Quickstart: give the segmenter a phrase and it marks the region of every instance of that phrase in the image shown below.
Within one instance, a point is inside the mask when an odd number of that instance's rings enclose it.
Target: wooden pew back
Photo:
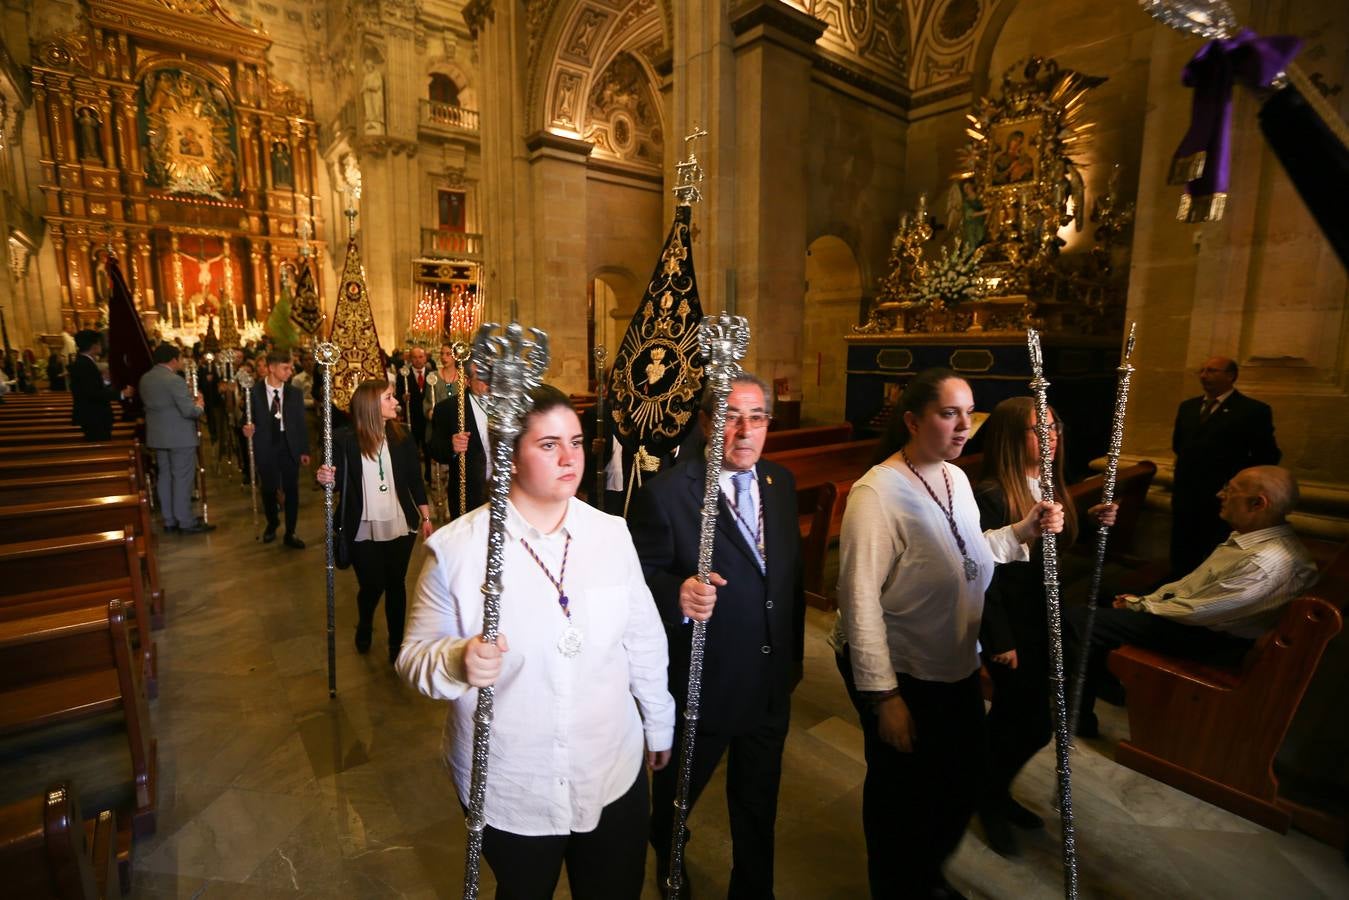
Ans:
[[[135,808],[132,821],[136,834],[150,834],[154,827],[156,779],[155,743],[150,736],[150,724],[145,695],[127,633],[124,605],[116,598],[106,604],[0,622],[0,733],[22,732],[121,709],[131,754]]]
[[[805,589],[807,600],[811,605],[828,610],[836,607],[824,582],[824,572],[829,544],[829,531],[837,496],[837,490],[833,483],[826,482],[815,486],[797,489],[798,515],[802,538],[801,549]]]
[[[1155,463],[1146,460],[1121,469],[1117,473],[1115,501],[1119,506],[1115,525],[1111,527],[1107,550],[1108,558],[1122,560],[1132,557],[1136,542],[1138,527],[1145,505],[1147,493],[1157,470]],[[1076,509],[1079,524],[1087,522],[1087,510],[1101,502],[1104,488],[1104,475],[1096,475],[1070,486],[1069,492]],[[1094,543],[1094,527],[1079,527],[1081,542]]]
[[[116,819],[111,811],[102,812],[86,827],[81,817],[79,804],[68,785],[60,782],[39,795],[26,798],[0,809],[0,878],[10,896],[44,900],[94,900],[109,896],[108,889],[118,884],[113,872],[115,864]]]
[[[1292,819],[1288,806],[1280,803],[1273,762],[1326,647],[1343,626],[1340,608],[1349,594],[1349,548],[1342,548],[1313,589],[1287,605],[1277,625],[1257,642],[1238,671],[1207,666],[1127,646],[1112,653],[1108,665],[1126,687],[1131,738],[1118,746],[1117,761],[1275,830],[1286,831]]]
[[[99,472],[75,475],[46,475],[39,477],[14,478],[0,482],[0,505],[76,500],[94,497],[140,493],[143,487],[133,466],[115,472]]]
[[[764,453],[773,453],[808,447],[847,442],[851,440],[853,435],[852,424],[846,423],[807,427],[768,432],[765,438]]]

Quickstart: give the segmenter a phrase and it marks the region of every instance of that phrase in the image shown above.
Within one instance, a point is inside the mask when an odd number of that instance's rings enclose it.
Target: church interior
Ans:
[[[357,578],[332,567],[333,495],[314,480],[332,458],[330,411],[353,424],[360,381],[388,379],[408,423],[431,435],[436,380],[455,381],[484,323],[515,323],[547,333],[546,381],[568,396],[586,433],[580,496],[619,516],[697,430],[698,402],[720,350],[698,340],[702,314],[743,317],[749,336],[737,365],[759,379],[770,420],[761,458],[793,474],[806,622],[776,805],[776,897],[877,898],[862,818],[871,739],[829,642],[846,589],[847,497],[897,427],[914,377],[938,367],[971,388],[973,433],[959,468],[977,483],[981,425],[1005,400],[1049,393],[1067,505],[1119,507],[1107,544],[1085,528],[1060,546],[1049,620],[1059,695],[1074,691],[1068,613],[1102,589],[1143,594],[1221,553],[1228,527],[1178,570],[1176,549],[1208,526],[1181,511],[1235,485],[1238,469],[1279,467],[1295,481],[1283,526],[1317,570],[1227,668],[1124,646],[1107,663],[1124,690],[1096,704],[1100,733],[1069,735],[1058,699],[1054,737],[1025,763],[1012,792],[1046,824],[1001,847],[976,816],[944,866],[950,897],[1349,897],[1349,648],[1340,619],[1349,591],[1349,228],[1349,14],[1327,0],[4,0],[0,13],[0,330],[0,876],[24,897],[450,897],[464,893],[467,803],[446,771],[446,705],[409,687],[402,662],[360,649]],[[174,522],[163,500],[169,452],[149,442],[138,384],[167,346],[203,405],[190,476],[196,519]],[[250,385],[271,383],[277,350],[291,354],[308,439],[277,542],[278,499],[252,436],[294,427]],[[691,814],[684,897],[732,895],[733,836],[723,764]],[[1237,439],[1196,451],[1192,432],[1235,410],[1231,398],[1259,401],[1278,446],[1226,471],[1194,502]],[[99,439],[78,428],[77,361],[98,339],[115,422]],[[439,460],[423,436],[429,528],[449,527],[469,450]],[[405,566],[409,594],[436,557],[419,537]],[[671,897],[657,852],[652,851],[640,897]],[[501,874],[482,864],[484,897]]]

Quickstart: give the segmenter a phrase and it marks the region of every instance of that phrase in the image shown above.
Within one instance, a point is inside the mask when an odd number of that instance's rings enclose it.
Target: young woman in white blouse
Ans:
[[[948,462],[960,455],[969,436],[974,408],[970,385],[948,370],[929,370],[916,375],[903,392],[876,465],[854,484],[849,495],[840,541],[839,619],[834,638],[841,673],[862,720],[867,768],[863,797],[863,820],[872,897],[960,897],[945,880],[941,866],[957,846],[979,799],[985,752],[984,711],[979,678],[978,639],[984,596],[996,563],[1027,558],[1029,545],[1044,531],[1061,531],[1064,516],[1058,504],[1038,503],[1016,524],[985,532],[966,474]]]
[[[499,638],[495,645],[481,641],[482,601],[490,506],[480,507],[439,530],[426,544],[430,553],[416,591],[397,670],[426,696],[450,701],[443,748],[460,797],[466,804],[470,781],[476,688],[495,684],[495,708],[485,809],[484,856],[496,877],[498,898],[552,898],[564,862],[574,898],[633,898],[642,892],[648,833],[649,803],[644,762],[657,770],[670,762],[675,707],[667,688],[666,638],[624,521],[574,499],[584,468],[584,440],[580,420],[564,394],[546,385],[531,393],[532,407],[516,446],[505,538]]]

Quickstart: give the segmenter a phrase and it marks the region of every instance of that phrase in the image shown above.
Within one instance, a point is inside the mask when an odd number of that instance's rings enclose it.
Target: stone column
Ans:
[[[809,145],[809,91],[814,45],[827,26],[779,0],[756,0],[735,6],[729,20],[734,39],[736,154],[734,256],[736,312],[749,318],[753,331],[745,367],[767,380],[786,377],[800,388],[808,197],[806,152]]]

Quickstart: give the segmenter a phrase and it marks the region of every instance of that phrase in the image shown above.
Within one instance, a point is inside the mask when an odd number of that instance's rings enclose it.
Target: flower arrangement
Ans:
[[[917,285],[917,300],[935,308],[952,308],[960,303],[976,299],[982,294],[982,288],[978,273],[978,265],[983,248],[968,248],[958,239],[952,248],[942,248],[940,260],[932,265],[927,276]]]

